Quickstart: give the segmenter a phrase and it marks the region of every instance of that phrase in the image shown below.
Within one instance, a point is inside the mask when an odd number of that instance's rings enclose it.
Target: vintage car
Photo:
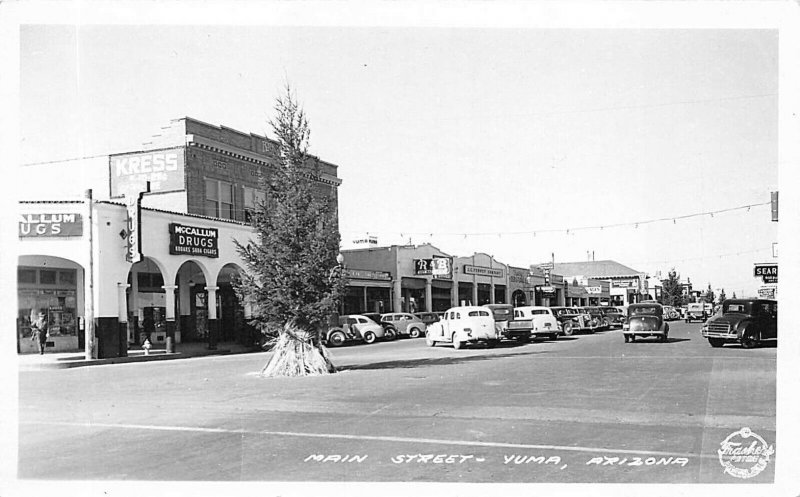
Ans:
[[[599,331],[608,330],[610,326],[610,322],[605,319],[605,315],[602,311],[600,307],[592,306],[587,306],[583,307],[580,307],[584,312],[590,315],[592,319],[597,323],[597,330]]]
[[[364,315],[355,315],[350,315],[340,316],[337,323],[333,326],[329,327],[325,335],[325,342],[332,347],[337,347],[342,345],[348,341],[362,341],[369,344],[373,343],[379,338],[386,338],[384,327]]]
[[[530,320],[516,320],[513,306],[509,304],[486,304],[482,305],[491,311],[495,322],[495,327],[499,337],[521,341],[527,341],[531,338],[532,324]]]
[[[440,320],[440,313],[434,312],[417,312],[415,315],[427,326]]]
[[[614,306],[601,306],[600,309],[604,317],[604,322],[607,329],[616,328],[622,328],[623,325],[626,319],[626,312],[619,308]]]
[[[384,339],[388,341],[394,340],[399,336],[399,332],[394,324],[388,321],[383,320],[382,314],[378,313],[364,313],[363,316],[379,324],[383,327],[384,331]]]
[[[596,321],[590,315],[575,307],[549,307],[561,325],[563,335],[568,336],[572,335],[576,331],[588,331],[593,334],[598,328],[600,324]]]
[[[410,313],[388,313],[381,316],[382,323],[388,323],[394,326],[399,336],[409,336],[412,338],[417,338],[423,336],[427,326],[418,316]]]
[[[770,339],[777,339],[777,301],[766,299],[728,299],[723,302],[720,313],[711,317],[702,327],[702,337],[707,338],[711,347],[720,347],[727,343],[740,343],[743,348],[753,348],[758,346],[762,341]]]
[[[665,322],[663,314],[663,305],[656,303],[637,303],[628,306],[628,313],[626,321],[623,327],[624,338],[626,343],[635,341],[636,337],[656,337],[662,342],[668,341],[669,324]]]
[[[549,307],[533,306],[522,306],[514,309],[514,319],[518,321],[526,320],[530,321],[531,336],[536,337],[545,337],[555,341],[561,332],[561,326]]]
[[[466,344],[483,342],[489,347],[494,347],[500,340],[495,327],[495,321],[491,311],[484,306],[461,306],[452,308],[445,312],[441,320],[429,326],[426,333],[426,345],[433,347],[439,342],[452,343],[454,349],[459,349]]]
[[[671,306],[663,305],[665,320],[670,321],[681,319],[681,315],[675,307]]]
[[[686,323],[697,321],[705,322],[711,314],[713,310],[711,304],[704,303],[691,303],[687,304],[686,314],[684,318]]]

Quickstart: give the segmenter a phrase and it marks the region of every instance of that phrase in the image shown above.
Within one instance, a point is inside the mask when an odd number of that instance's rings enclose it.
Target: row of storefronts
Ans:
[[[251,238],[250,216],[264,196],[260,182],[277,163],[278,144],[264,137],[208,124],[189,118],[175,119],[138,151],[21,167],[23,201],[19,205],[17,352],[34,352],[30,324],[39,312],[45,313],[50,328],[47,351],[82,351],[95,357],[125,356],[129,346],[140,345],[145,338],[167,345],[191,341],[207,342],[211,348],[219,341],[253,342],[256,333],[248,324],[248,310],[237,298],[230,283],[244,266],[234,243]],[[625,278],[593,278],[591,273],[560,270],[558,265],[548,264],[513,267],[482,253],[461,257],[448,254],[431,245],[342,250],[348,284],[340,312],[442,311],[459,304],[509,303],[515,305],[597,305],[628,302],[638,294],[642,274],[622,266],[617,272]],[[316,194],[338,202],[338,167],[312,156],[316,173],[310,176]],[[631,284],[619,302],[619,289],[625,281]]]
[[[348,283],[347,294],[342,307],[343,313],[443,311],[455,305],[506,303],[516,306],[529,305],[562,306],[624,305],[638,298],[639,274],[629,279],[637,286],[628,298],[614,298],[611,291],[615,284],[609,279],[591,278],[577,274],[568,276],[554,272],[552,264],[536,264],[526,268],[507,265],[484,253],[476,253],[471,256],[459,257],[447,254],[430,244],[342,250]]]

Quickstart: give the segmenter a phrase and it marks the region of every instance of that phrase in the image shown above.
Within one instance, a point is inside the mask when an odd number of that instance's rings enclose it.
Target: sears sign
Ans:
[[[118,197],[122,195],[124,190],[135,184],[143,184],[150,181],[151,192],[160,191],[184,190],[184,167],[185,163],[184,152],[182,148],[169,149],[113,155],[109,156],[111,196]]]

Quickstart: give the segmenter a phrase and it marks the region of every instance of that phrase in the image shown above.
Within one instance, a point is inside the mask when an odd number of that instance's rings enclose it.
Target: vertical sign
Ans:
[[[150,192],[150,183],[147,181],[144,187],[132,187],[126,190],[125,194],[125,198],[127,209],[127,240],[126,261],[133,263],[141,261],[143,256],[141,245],[141,201],[143,193]]]

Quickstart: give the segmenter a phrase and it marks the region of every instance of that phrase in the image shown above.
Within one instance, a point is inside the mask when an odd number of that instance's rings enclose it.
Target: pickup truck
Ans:
[[[532,335],[533,327],[533,322],[529,319],[522,319],[518,320],[514,318],[514,309],[512,305],[506,304],[485,304],[483,307],[490,309],[494,318],[497,335],[508,339],[513,339],[521,341],[529,341]]]

